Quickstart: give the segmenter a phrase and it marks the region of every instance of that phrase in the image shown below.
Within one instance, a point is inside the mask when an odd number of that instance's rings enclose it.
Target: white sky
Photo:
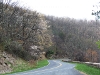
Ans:
[[[100,0],[18,0],[19,2],[19,4],[26,6],[33,10],[37,10],[36,11],[47,15],[51,15],[59,17],[68,17],[78,19],[89,19],[87,20],[95,19],[95,17],[91,15],[92,9],[93,9],[93,5],[98,3],[99,1],[100,3]],[[17,0],[13,0],[11,1],[15,1]]]

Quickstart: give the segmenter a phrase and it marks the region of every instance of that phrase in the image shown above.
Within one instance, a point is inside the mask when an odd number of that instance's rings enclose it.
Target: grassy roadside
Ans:
[[[35,69],[40,68],[45,66],[49,64],[49,62],[45,59],[46,60],[42,60],[38,61],[38,65],[33,68]]]
[[[86,73],[88,75],[100,75],[100,69],[98,69],[94,67],[89,66],[85,64],[76,63],[75,62],[76,66],[75,68],[80,71]]]
[[[30,65],[29,63],[22,60],[17,61],[18,64],[19,62],[19,64],[13,67],[11,68],[13,68],[13,72],[9,73],[11,74],[12,73],[21,72],[29,70],[31,70],[43,67],[47,65],[48,65],[49,62],[45,59],[46,60],[39,60],[37,64],[35,65]],[[5,74],[0,74],[1,75],[7,75]],[[7,74],[8,74],[8,73],[7,72]]]

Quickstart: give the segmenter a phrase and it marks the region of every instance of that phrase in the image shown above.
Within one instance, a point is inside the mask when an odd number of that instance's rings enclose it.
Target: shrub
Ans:
[[[13,42],[6,43],[5,47],[5,51],[8,51],[6,52],[13,54],[11,55],[17,56],[25,60],[29,60],[33,59],[33,58],[28,51],[24,50],[22,45],[15,41],[11,41]]]
[[[54,51],[53,50],[49,50],[47,51],[45,56],[48,58],[52,56],[54,53]]]

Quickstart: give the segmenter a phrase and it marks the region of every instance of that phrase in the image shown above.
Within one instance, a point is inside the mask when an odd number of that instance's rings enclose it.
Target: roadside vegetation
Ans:
[[[37,67],[36,65],[34,68],[35,69],[40,68],[45,66],[49,64],[50,63],[46,60],[42,60],[38,61]]]
[[[88,75],[100,75],[100,69],[93,67],[89,66],[85,64],[76,63],[77,66],[75,67],[76,69],[85,73]]]
[[[20,63],[19,65],[13,67],[13,74],[14,72],[22,72],[22,71],[32,70],[33,69],[41,68],[41,67],[48,65],[48,61],[46,59],[45,60],[40,60],[36,62],[31,64],[31,63],[28,62],[25,62],[25,61],[19,60],[19,62],[18,63]],[[21,62],[21,63],[20,62]]]
[[[49,62],[45,59],[44,60],[40,60],[35,63],[36,64],[31,64],[30,62],[30,64],[27,62],[23,60],[21,60],[17,61],[17,65],[16,66],[12,66],[13,70],[11,73],[21,72],[35,69],[43,67],[47,65],[48,65]],[[9,74],[7,73],[5,74],[0,74],[0,75],[4,75]]]

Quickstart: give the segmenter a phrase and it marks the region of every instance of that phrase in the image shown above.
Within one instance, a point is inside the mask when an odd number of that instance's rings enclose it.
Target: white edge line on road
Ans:
[[[47,70],[51,70],[59,67],[63,65],[61,63],[54,60],[53,61],[59,64],[59,66],[51,68],[50,69],[40,70],[42,72]],[[31,72],[19,74],[14,74],[17,75],[23,75],[21,74],[25,75],[24,74],[32,73],[36,73],[40,71],[33,71],[35,72]],[[47,66],[51,63],[48,61],[49,63]],[[45,65],[44,67],[46,67]],[[26,72],[27,72],[27,71],[26,70]]]
[[[57,62],[57,61],[54,60],[54,62],[58,63],[60,65],[56,67],[53,68],[57,68],[61,66],[62,66],[62,64]],[[53,69],[52,67],[51,69]]]

